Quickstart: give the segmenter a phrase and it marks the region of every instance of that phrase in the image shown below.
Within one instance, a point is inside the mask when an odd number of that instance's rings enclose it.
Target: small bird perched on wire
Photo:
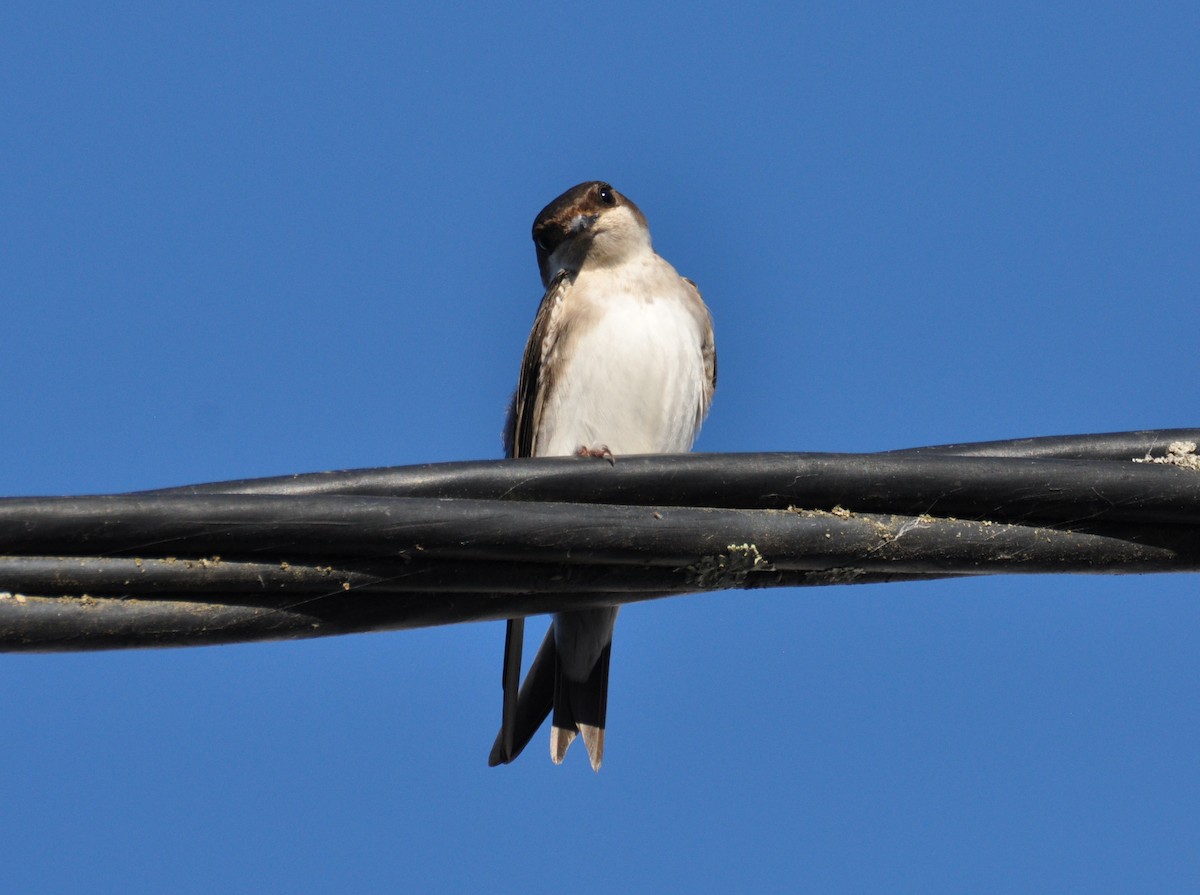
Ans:
[[[576,185],[546,206],[535,219],[532,233],[545,292],[526,346],[516,392],[509,410],[505,440],[508,457],[580,456],[613,459],[622,455],[689,451],[710,405],[716,381],[716,355],[710,314],[696,287],[653,250],[646,218],[634,203],[604,182],[592,181]],[[557,613],[519,693],[524,619],[509,620],[504,659],[504,706],[502,724],[489,759],[490,766],[513,761],[553,709],[550,749],[553,761],[560,764],[577,733],[583,737],[593,770],[602,762],[611,640],[618,606]]]

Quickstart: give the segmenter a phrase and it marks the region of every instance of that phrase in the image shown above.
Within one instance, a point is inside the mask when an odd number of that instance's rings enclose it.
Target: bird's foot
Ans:
[[[576,450],[575,455],[579,457],[598,458],[607,460],[611,465],[615,465],[615,457],[607,445],[600,444],[592,446],[580,445]]]

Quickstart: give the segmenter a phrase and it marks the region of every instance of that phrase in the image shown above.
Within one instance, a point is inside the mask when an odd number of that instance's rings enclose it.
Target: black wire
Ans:
[[[1200,430],[1168,430],[936,447],[876,454],[762,454],[623,457],[613,466],[570,459],[516,460],[310,474],[106,496],[0,499],[0,649],[68,649],[217,642],[421,626],[641,600],[701,590],[914,580],[993,573],[1194,571],[1200,569],[1200,477],[1195,470],[1129,462],[1149,454],[1163,456],[1172,442],[1200,440]]]
[[[887,452],[891,454],[953,454],[959,456],[985,456],[990,457],[1095,460],[1111,460],[1118,461],[1140,459],[1152,454],[1162,457],[1171,442],[1187,442],[1200,443],[1200,429],[1178,429],[1174,430],[1153,430],[1066,436],[1048,436],[1008,440],[913,448]]]
[[[1155,449],[1161,456],[1169,442],[1200,437],[1200,430],[1169,430],[1152,443],[1146,433],[1048,438],[1045,453],[1077,455],[1042,457],[1042,439],[917,449],[879,454],[698,454],[622,458],[617,464],[581,463],[572,457],[440,464],[328,473],[220,483],[142,493],[155,496],[216,494],[335,495],[455,498],[737,508],[849,508],[871,512],[944,515],[1009,521],[1085,519],[1191,523],[1200,521],[1200,481],[1186,470],[1128,461]],[[1138,448],[1121,462],[1088,458],[1087,454],[1111,454],[1118,445]],[[1003,456],[978,453],[985,448]]]

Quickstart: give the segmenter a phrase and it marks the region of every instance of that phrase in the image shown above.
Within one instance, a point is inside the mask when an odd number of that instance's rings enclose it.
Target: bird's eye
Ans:
[[[615,206],[617,202],[615,193],[610,185],[606,184],[601,184],[598,195],[601,202],[608,206]]]

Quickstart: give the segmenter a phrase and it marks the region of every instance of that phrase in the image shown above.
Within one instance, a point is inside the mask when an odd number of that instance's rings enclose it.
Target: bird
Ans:
[[[647,219],[635,203],[602,180],[575,185],[544,207],[534,220],[532,234],[544,292],[527,343],[505,427],[505,450],[509,458],[568,456],[605,458],[612,464],[621,455],[686,452],[691,449],[710,406],[718,373],[711,315],[695,283],[681,275],[653,249]],[[504,657],[502,722],[488,761],[491,766],[509,763],[518,756],[552,711],[550,758],[559,765],[577,734],[584,740],[592,769],[598,771],[603,758],[611,640],[618,609],[617,605],[557,613],[519,691],[524,619],[508,621]]]

